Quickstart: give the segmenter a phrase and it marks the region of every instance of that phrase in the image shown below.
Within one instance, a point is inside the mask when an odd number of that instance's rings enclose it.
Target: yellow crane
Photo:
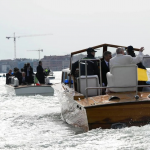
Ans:
[[[40,51],[43,52],[43,49],[38,49],[40,50],[26,50],[29,51],[38,51],[39,53],[39,62],[40,60]]]
[[[40,34],[30,35],[16,36],[14,32],[14,36],[10,37],[5,37],[8,39],[13,38],[14,40],[14,59],[16,59],[16,38],[29,37],[40,36],[44,36],[53,35],[51,34]]]

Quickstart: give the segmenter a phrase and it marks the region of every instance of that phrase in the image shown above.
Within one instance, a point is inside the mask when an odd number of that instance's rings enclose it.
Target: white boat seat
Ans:
[[[111,68],[110,72],[107,73],[107,79],[108,85],[106,86],[119,87],[136,86],[137,84],[137,65],[133,65],[134,64],[130,65],[120,66],[115,66]],[[134,88],[109,88],[109,91],[114,92],[121,92],[132,91],[136,91],[136,87]]]
[[[86,86],[86,76],[81,76],[77,78],[77,92],[78,92],[84,95],[85,97],[86,95],[86,90],[85,92]],[[98,76],[96,75],[89,75],[91,76],[87,76],[87,79],[88,87],[100,87],[99,82]],[[95,96],[100,95],[100,89],[88,89],[88,96]]]

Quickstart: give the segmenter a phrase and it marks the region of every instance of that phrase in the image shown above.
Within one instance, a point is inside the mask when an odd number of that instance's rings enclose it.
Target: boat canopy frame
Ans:
[[[114,47],[112,48],[125,47],[123,48],[127,49],[127,46],[116,45],[110,44],[105,44],[107,43],[103,44],[91,47],[91,48],[95,49],[103,47],[103,54],[106,50],[107,52],[107,47]],[[71,53],[71,57],[76,54],[83,53],[81,52],[86,52],[87,48],[85,49],[84,49],[77,51]],[[132,48],[136,51],[139,51],[139,48]]]
[[[108,50],[106,49],[109,47],[117,48],[120,47],[125,47],[123,48],[127,49],[127,46],[116,45],[110,44],[104,43],[106,44],[103,44],[95,46],[90,47],[94,49],[101,48],[103,48],[103,53]],[[70,62],[70,71],[72,68],[72,59],[73,55],[78,54],[84,52],[86,52],[88,48],[80,50],[79,50],[71,53]],[[141,49],[137,48],[132,48],[136,51],[139,51]],[[102,53],[102,55],[103,55],[103,54]]]
[[[106,49],[109,47],[117,48],[120,47],[125,47],[123,48],[127,49],[127,46],[116,45],[104,43],[104,44],[99,45],[90,47],[94,49],[101,48],[103,48],[103,53],[108,50]],[[87,50],[87,48],[85,49],[79,50],[71,53],[70,62],[70,71],[72,68],[72,59],[73,55],[78,54],[84,52],[88,51]],[[71,75],[69,78],[69,87],[71,87]],[[132,48],[136,51],[139,51],[139,48]]]

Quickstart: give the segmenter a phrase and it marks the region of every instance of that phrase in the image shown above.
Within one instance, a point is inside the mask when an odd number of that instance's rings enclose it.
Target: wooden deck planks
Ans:
[[[79,104],[85,107],[90,106],[97,105],[110,104],[114,103],[129,102],[135,101],[135,92],[124,92],[122,93],[111,93],[107,95],[103,95],[92,97],[88,97],[88,99],[85,98],[80,100],[81,101],[77,100],[76,100]],[[146,100],[150,100],[150,98],[148,98],[148,96],[150,93],[148,92],[140,92],[138,93],[139,97],[139,101]],[[120,98],[120,100],[113,100],[109,101],[109,98],[112,96],[116,96]]]

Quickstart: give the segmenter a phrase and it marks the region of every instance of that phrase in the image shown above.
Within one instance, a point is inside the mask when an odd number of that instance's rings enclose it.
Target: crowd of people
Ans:
[[[9,71],[6,75],[6,84],[10,84],[10,76],[15,76],[17,79],[18,77],[19,85],[23,85],[30,84],[34,83],[34,77],[35,75],[38,80],[40,84],[44,84],[45,82],[45,75],[46,75],[45,71],[42,66],[42,62],[40,61],[39,60],[39,65],[37,67],[37,71],[36,75],[33,71],[33,69],[30,64],[31,63],[24,64],[24,66],[21,70],[21,72],[18,68],[14,68],[13,71],[13,73],[11,69]]]
[[[107,78],[106,76],[107,72],[111,72],[110,71],[113,66],[126,65],[133,64],[137,64],[138,68],[147,69],[143,66],[142,61],[144,55],[143,54],[144,47],[141,47],[137,56],[135,55],[133,46],[128,46],[126,50],[127,55],[126,53],[125,55],[125,49],[122,47],[118,47],[116,50],[116,56],[112,58],[112,55],[110,51],[105,51],[103,55],[103,58],[101,62],[101,66],[102,80],[102,86],[107,86]],[[87,61],[87,75],[98,75],[100,82],[100,77],[99,64],[93,59],[96,59],[95,56],[96,51],[92,48],[88,48],[87,51],[87,57],[83,58],[82,62],[85,59],[92,59],[89,61]],[[78,77],[79,75],[79,74],[76,70],[78,67],[79,69],[79,61],[78,61],[74,63],[73,62],[72,67],[71,73],[74,77]],[[80,69],[81,75],[85,75],[85,65],[84,63],[80,63]],[[145,82],[139,82],[139,84],[145,84]],[[139,89],[140,91],[140,88]]]

